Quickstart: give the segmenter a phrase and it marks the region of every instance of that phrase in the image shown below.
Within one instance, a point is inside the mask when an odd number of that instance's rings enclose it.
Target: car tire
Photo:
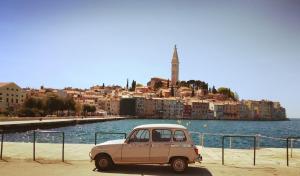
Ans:
[[[183,173],[186,169],[188,167],[188,163],[186,159],[182,157],[175,157],[177,158],[173,158],[171,161],[171,165],[172,169],[175,173]]]
[[[110,157],[107,155],[98,155],[97,157],[96,155],[95,162],[95,167],[96,167],[98,171],[106,171],[111,169],[113,165],[113,161],[112,161],[111,157]]]

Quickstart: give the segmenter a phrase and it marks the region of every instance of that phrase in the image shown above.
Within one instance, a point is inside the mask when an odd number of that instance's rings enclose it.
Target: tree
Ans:
[[[239,96],[237,92],[235,92],[234,95],[234,99],[235,101],[239,101]]]
[[[96,111],[96,107],[95,106],[87,105],[89,104],[84,104],[83,107],[84,116],[86,116],[86,113],[94,113]]]
[[[228,97],[229,98],[233,98],[231,99],[235,100],[234,93],[228,88],[224,87],[220,87],[220,89],[219,87],[217,91],[219,91],[217,92],[224,95]]]
[[[129,86],[129,80],[127,78],[126,90],[128,90]]]
[[[194,97],[195,95],[195,86],[192,87],[192,92],[191,97]]]
[[[76,104],[73,98],[72,97],[68,97],[64,99],[64,110],[65,108],[68,112],[68,117],[70,115],[70,111],[75,111],[75,106]]]
[[[103,88],[105,88],[105,84],[103,82],[102,87]]]
[[[143,87],[144,85],[140,83],[138,83],[137,82],[136,87]]]
[[[216,86],[213,86],[212,91],[213,94],[216,94],[217,92],[216,88],[214,87]]]
[[[170,93],[173,98],[175,95],[174,88],[175,87],[171,86],[171,92]]]
[[[56,96],[48,96],[46,100],[45,107],[46,112],[50,114],[53,114],[55,111],[57,114],[58,116],[58,111],[61,110],[63,110],[63,104],[64,104],[62,100]]]
[[[35,108],[36,106],[36,99],[32,97],[28,97],[30,98],[25,99],[23,107],[24,106],[26,108]]]
[[[132,84],[130,90],[131,91],[135,91],[136,85],[136,81],[134,80],[133,79]]]
[[[76,103],[75,106],[75,111],[79,116],[81,114],[82,110],[83,107],[82,107],[80,103]]]

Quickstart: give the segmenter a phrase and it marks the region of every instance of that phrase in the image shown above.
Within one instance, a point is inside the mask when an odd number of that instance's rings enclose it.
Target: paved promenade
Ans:
[[[102,173],[94,171],[94,163],[90,163],[89,160],[88,154],[93,144],[65,144],[65,163],[61,162],[61,144],[56,144],[38,143],[36,146],[36,154],[37,162],[32,161],[32,143],[17,143],[5,142],[4,145],[3,155],[5,161],[0,161],[0,175],[19,175],[26,176],[41,175],[45,176],[60,175],[68,176],[85,175],[174,175],[171,171],[169,167],[153,165],[139,166],[117,166],[113,171]],[[207,176],[214,175],[218,176],[251,175],[276,176],[280,175],[289,176],[300,176],[300,149],[293,149],[293,157],[290,161],[290,167],[286,167],[286,150],[283,148],[269,148],[257,150],[256,166],[253,166],[253,150],[237,149],[225,149],[225,165],[223,166],[221,162],[222,157],[220,148],[200,148],[201,152],[203,156],[204,160],[202,164],[198,164],[192,165],[185,175],[196,175]]]

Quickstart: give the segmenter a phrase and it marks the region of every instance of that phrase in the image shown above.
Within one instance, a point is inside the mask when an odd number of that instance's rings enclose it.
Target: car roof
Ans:
[[[175,124],[147,124],[143,125],[137,126],[133,129],[149,128],[161,128],[176,129],[187,129],[187,128],[181,125]]]

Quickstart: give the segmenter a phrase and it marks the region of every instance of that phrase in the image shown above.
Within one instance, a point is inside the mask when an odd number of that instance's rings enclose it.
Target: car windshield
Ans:
[[[132,142],[148,142],[149,140],[149,130],[145,129],[140,129],[142,130],[136,130],[130,137],[129,141]]]

